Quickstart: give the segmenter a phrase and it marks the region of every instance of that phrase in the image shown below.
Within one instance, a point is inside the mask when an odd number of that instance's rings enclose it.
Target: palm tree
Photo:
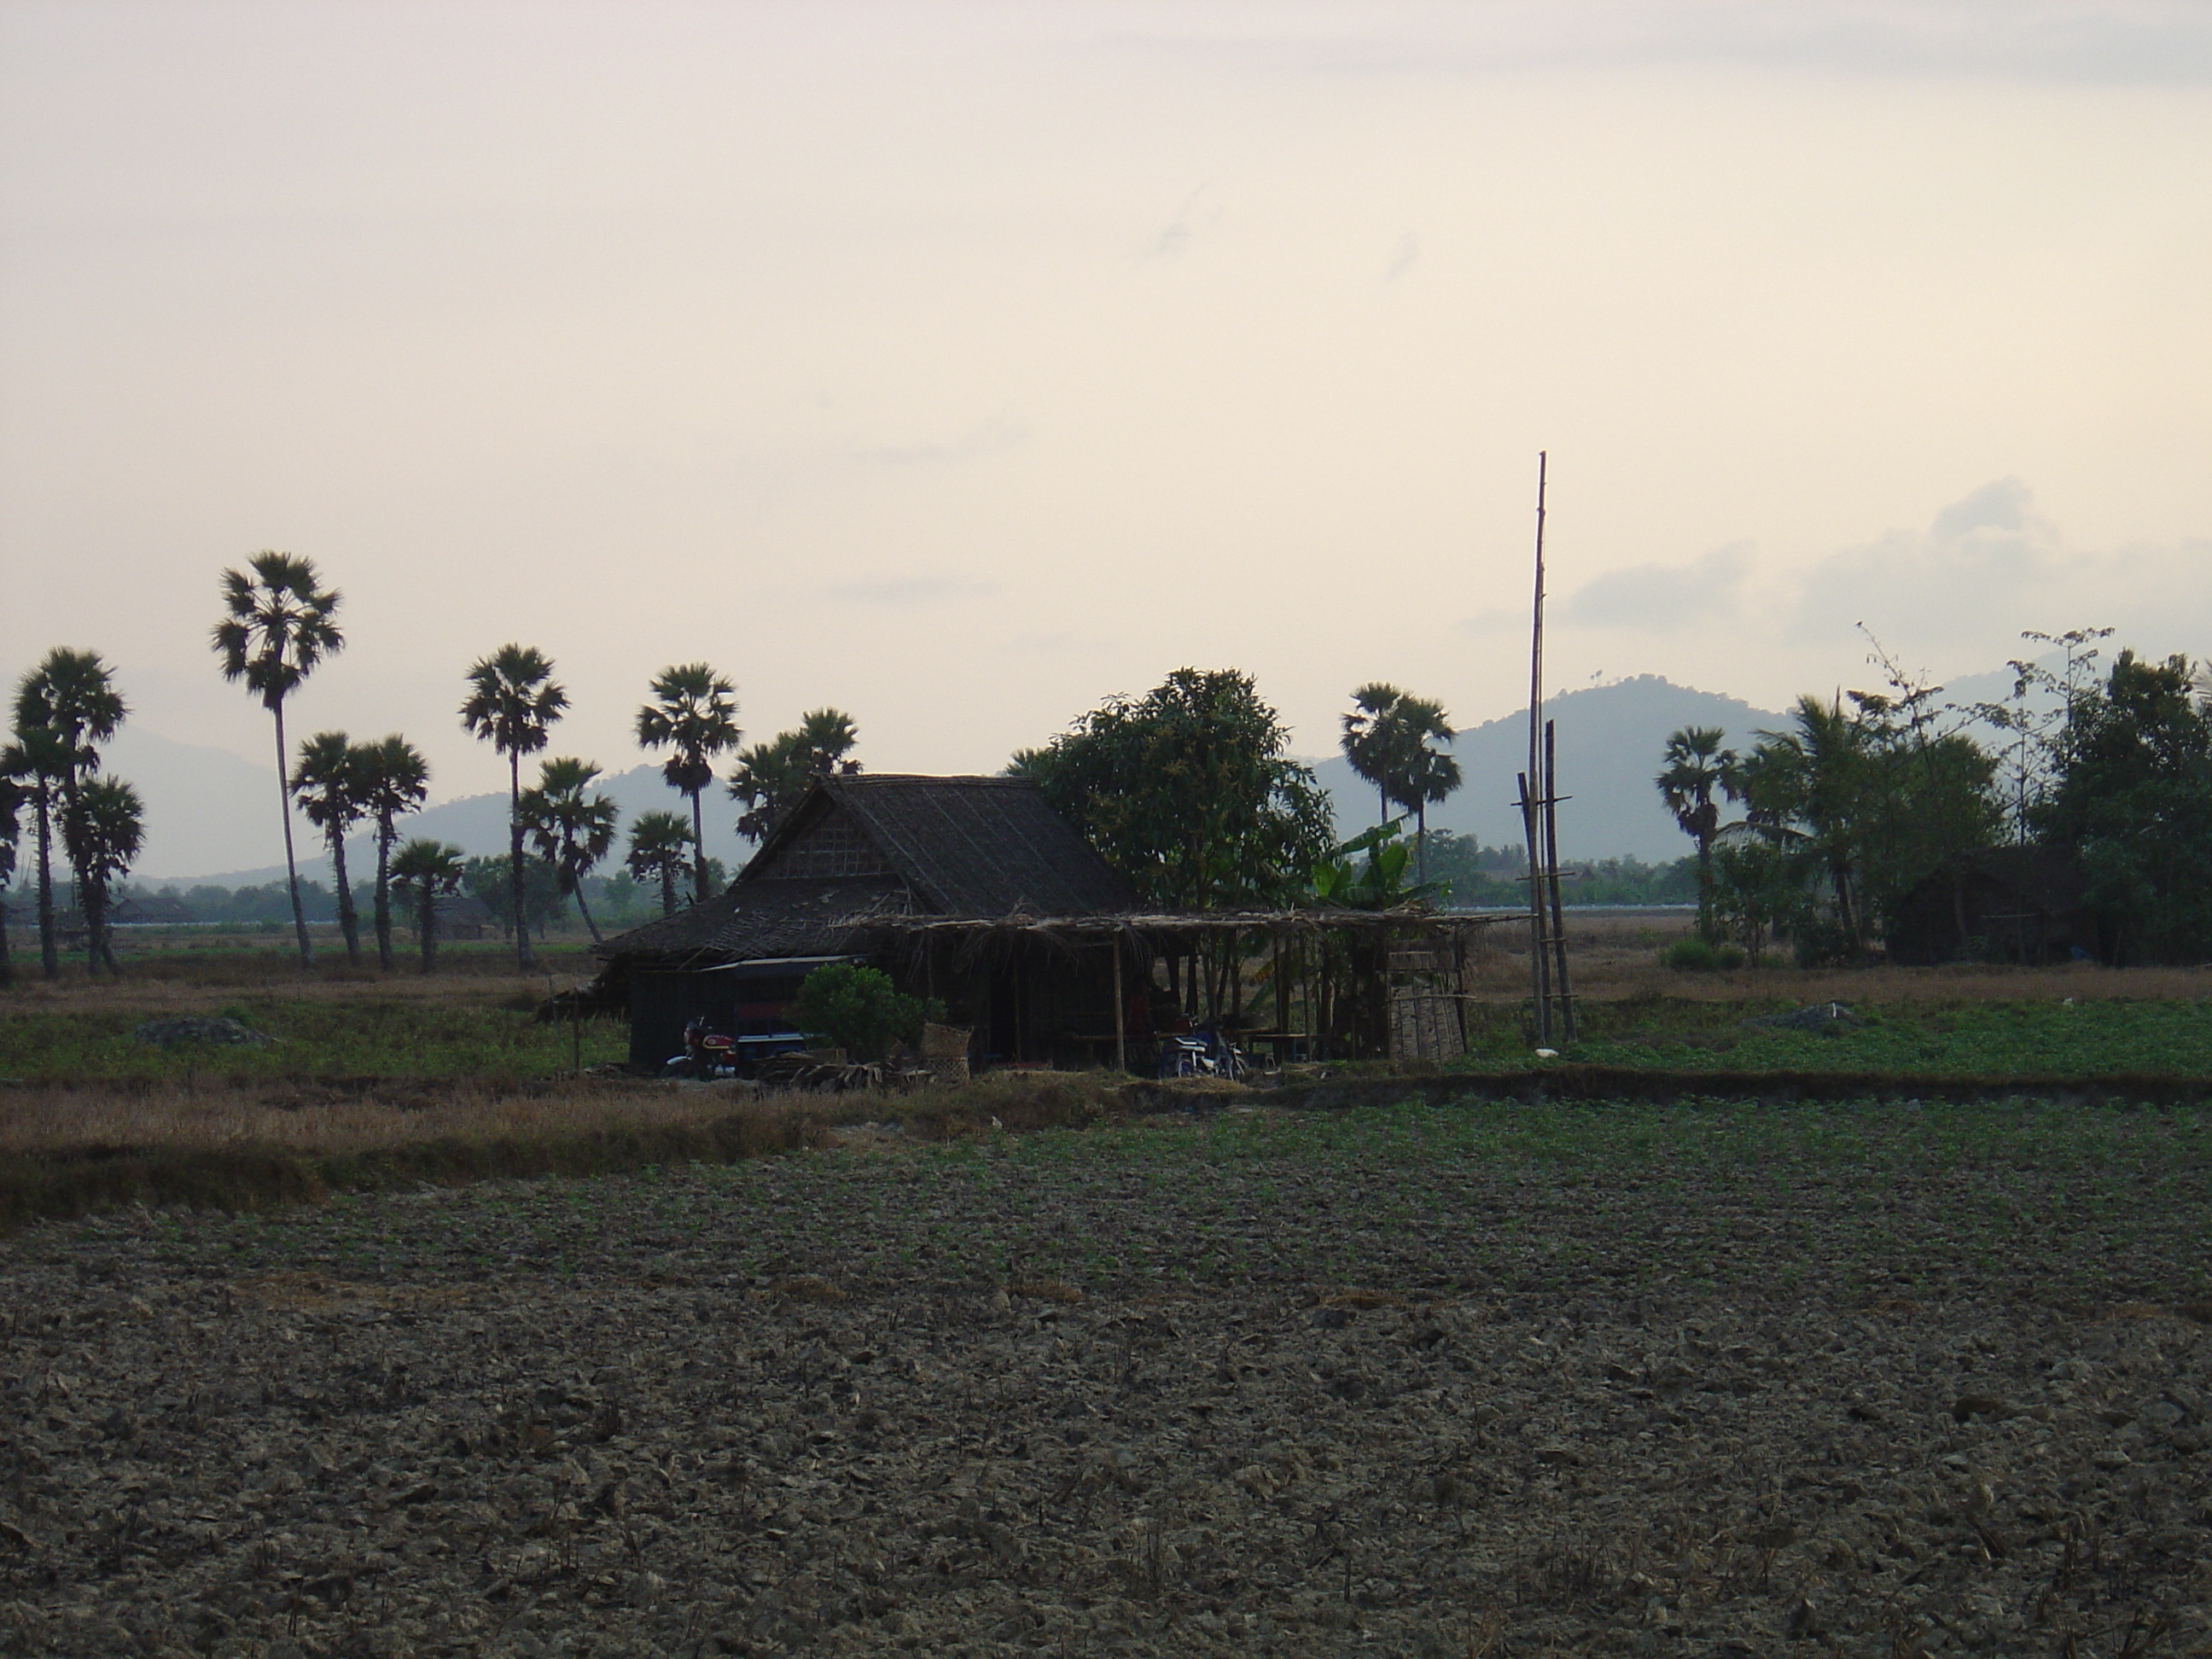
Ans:
[[[96,975],[104,963],[112,975],[120,973],[112,946],[107,921],[111,881],[129,871],[143,844],[143,808],[133,787],[112,775],[76,783],[63,814],[63,837],[78,881],[80,903],[88,926],[88,970]]]
[[[574,896],[595,944],[604,941],[581,890],[583,878],[610,851],[615,840],[618,814],[617,804],[605,795],[586,793],[600,769],[594,764],[568,757],[543,762],[539,783],[521,796],[520,814],[539,856],[552,864],[562,890]]]
[[[313,961],[299,888],[290,812],[291,795],[284,728],[284,701],[324,658],[342,650],[344,639],[332,620],[343,596],[325,587],[312,558],[264,550],[247,562],[251,574],[226,568],[221,581],[227,617],[212,629],[211,641],[226,680],[242,680],[271,713],[274,718],[288,881],[301,966]]]
[[[70,809],[81,783],[98,768],[98,745],[111,738],[129,711],[112,684],[112,673],[97,653],[56,647],[19,682],[14,712],[16,738],[0,762],[0,769],[31,781],[39,830],[40,914],[42,967],[49,978],[59,972],[52,894],[52,844],[55,815]],[[86,878],[81,869],[76,872],[80,887]]]
[[[672,915],[676,908],[675,881],[688,862],[693,843],[691,829],[677,813],[648,811],[632,821],[625,863],[630,872],[640,879],[658,879],[661,890],[664,915]]]
[[[1442,705],[1431,700],[1402,694],[1389,717],[1395,728],[1401,765],[1395,802],[1413,812],[1416,820],[1415,854],[1417,883],[1425,885],[1425,811],[1427,805],[1441,803],[1461,787],[1463,775],[1457,761],[1430,745],[1452,743],[1456,734]]]
[[[537,649],[510,642],[473,665],[467,673],[472,690],[459,710],[465,728],[507,757],[510,765],[510,877],[519,967],[526,973],[532,966],[526,915],[525,827],[521,815],[520,757],[544,749],[551,726],[568,706],[566,690],[552,679],[552,662]]]
[[[294,772],[294,793],[306,815],[325,835],[332,859],[339,921],[349,960],[357,962],[360,957],[358,926],[345,863],[344,843],[348,830],[366,816],[364,748],[351,744],[343,731],[317,733],[302,745]]]
[[[17,869],[17,852],[21,832],[21,811],[28,793],[9,777],[0,774],[0,989],[13,983],[13,965],[6,925],[7,916],[6,894]]]
[[[1734,751],[1723,747],[1724,730],[1692,726],[1669,733],[1662,754],[1662,769],[1654,781],[1667,808],[1696,846],[1698,862],[1699,933],[1709,940],[1715,932],[1712,911],[1712,850],[1720,826],[1720,806],[1715,791],[1733,793],[1737,758]]]
[[[1735,769],[1733,792],[1747,804],[1747,819],[1778,837],[1786,834],[1798,842],[1825,873],[1832,896],[1839,935],[1853,951],[1864,949],[1868,921],[1858,899],[1857,879],[1869,803],[1868,732],[1844,711],[1841,697],[1828,704],[1810,695],[1802,696],[1791,714],[1796,729],[1782,732],[1759,732],[1761,741],[1751,757]]]
[[[380,965],[387,973],[394,968],[390,901],[391,856],[397,837],[395,820],[419,810],[427,797],[428,768],[423,756],[397,732],[356,750],[361,775],[361,803],[363,812],[374,820],[377,861],[374,908]]]
[[[422,971],[426,975],[434,970],[436,944],[436,905],[438,899],[457,891],[464,872],[461,848],[428,838],[415,838],[402,846],[390,861],[391,878],[412,886]]]
[[[707,861],[703,848],[702,793],[714,780],[714,757],[735,746],[743,735],[735,723],[734,684],[703,662],[669,666],[650,684],[654,702],[639,708],[635,726],[641,748],[670,748],[674,751],[663,764],[663,775],[669,785],[688,797],[691,802],[695,851],[694,903],[708,897]]]
[[[746,804],[748,809],[736,825],[739,833],[760,843],[782,818],[802,799],[816,777],[838,772],[859,772],[860,763],[846,758],[857,741],[857,728],[851,716],[831,707],[805,714],[798,729],[781,733],[770,743],[757,744],[741,753],[729,785],[730,796]]]
[[[1402,793],[1398,784],[1407,769],[1402,750],[1404,733],[1395,714],[1407,694],[1385,683],[1370,683],[1352,692],[1353,709],[1342,715],[1341,750],[1357,775],[1377,788],[1381,822],[1387,823],[1393,816],[1389,806]]]

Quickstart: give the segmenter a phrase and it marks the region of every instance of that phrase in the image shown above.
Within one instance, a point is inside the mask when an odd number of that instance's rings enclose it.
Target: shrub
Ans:
[[[793,1022],[801,1032],[842,1048],[854,1060],[880,1060],[894,1041],[916,1042],[928,1010],[922,1000],[900,994],[889,976],[878,970],[854,963],[830,963],[811,971],[803,982],[793,1009]]]
[[[1721,965],[1718,954],[1714,946],[1701,939],[1686,938],[1676,941],[1662,953],[1662,961],[1664,965],[1680,970],[1698,972],[1713,971]]]

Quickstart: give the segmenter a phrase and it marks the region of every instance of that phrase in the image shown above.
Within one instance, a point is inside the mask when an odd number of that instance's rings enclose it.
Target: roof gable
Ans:
[[[819,778],[800,807],[771,836],[740,878],[740,884],[798,874],[873,874],[857,866],[872,857],[906,882],[923,910],[939,915],[994,917],[1018,913],[1062,915],[1121,912],[1136,908],[1136,894],[1047,803],[1031,781],[1001,777],[860,774]]]

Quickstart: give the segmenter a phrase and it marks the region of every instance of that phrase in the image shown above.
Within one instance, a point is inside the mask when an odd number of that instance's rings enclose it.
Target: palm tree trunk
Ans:
[[[672,914],[676,907],[673,866],[665,860],[661,866],[660,875],[665,917]]]
[[[0,989],[12,986],[14,976],[13,964],[7,927],[7,905],[4,888],[0,888]]]
[[[520,815],[520,751],[510,751],[511,786],[510,852],[513,918],[520,970],[527,974],[533,967],[525,913],[526,874],[525,870],[524,828]]]
[[[44,777],[40,779],[35,791],[38,849],[37,914],[40,934],[42,973],[50,980],[59,976],[58,949],[52,896],[51,785]]]
[[[330,841],[337,901],[338,916],[349,962],[358,963],[361,956],[357,914],[353,902],[345,862],[343,828],[335,828],[331,833]]]
[[[1711,837],[1702,835],[1698,837],[1698,936],[1710,943],[1716,942],[1712,910]]]
[[[583,893],[580,875],[577,879],[572,890],[579,908],[595,945],[604,943],[603,936],[590,912]]]
[[[1417,823],[1415,846],[1416,884],[1425,885],[1427,881],[1425,860],[1425,799],[1416,805],[1416,817]]]
[[[703,847],[702,791],[693,791],[690,795],[694,823],[694,904],[703,902],[708,896],[707,890],[708,881],[707,860]]]
[[[426,976],[434,971],[435,957],[435,897],[427,877],[422,885],[418,907],[418,923],[422,971]]]
[[[390,813],[380,813],[377,823],[377,866],[374,895],[374,924],[380,969],[388,973],[395,968],[389,888],[389,860],[393,836]]]
[[[283,825],[289,888],[298,946],[302,968],[312,968],[313,957],[298,882],[290,808],[290,793],[282,701],[281,697],[272,707],[275,723]]]
[[[107,904],[104,883],[81,876],[78,884],[80,903],[87,930],[88,976],[96,978],[104,964],[112,969],[115,962],[107,942],[106,916]]]

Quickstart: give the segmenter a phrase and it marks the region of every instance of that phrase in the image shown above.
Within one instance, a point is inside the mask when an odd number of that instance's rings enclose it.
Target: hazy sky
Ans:
[[[2212,652],[2212,7],[2191,4],[910,4],[0,3],[0,673],[61,642],[107,653],[149,731],[265,757],[265,719],[207,651],[219,568],[265,546],[313,555],[344,592],[349,646],[301,694],[295,729],[405,730],[432,755],[441,797],[504,781],[454,719],[468,662],[511,638],[549,651],[575,697],[556,750],[630,765],[629,718],[653,670],[703,656],[734,677],[753,736],[826,702],[851,709],[877,769],[991,769],[1112,691],[1141,692],[1180,663],[1250,669],[1312,752],[1329,749],[1348,688],[1382,677],[1441,697],[1468,724],[1520,706],[1535,452],[1552,452],[1556,686],[1651,671],[1765,705],[1866,679],[1859,620],[1939,678],[1995,665],[2025,629],[2111,623],[2144,650]]]

